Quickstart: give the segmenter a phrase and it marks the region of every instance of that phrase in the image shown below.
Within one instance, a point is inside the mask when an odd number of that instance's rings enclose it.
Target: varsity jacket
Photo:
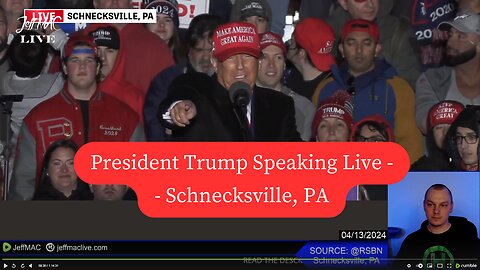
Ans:
[[[94,93],[89,102],[88,140],[85,141],[85,130],[80,103],[71,95],[66,86],[60,93],[36,106],[25,118],[19,136],[17,146],[17,152],[11,184],[9,191],[9,199],[18,200],[31,200],[38,185],[42,162],[44,153],[51,143],[61,139],[72,139],[79,147],[87,142],[102,141],[145,141],[143,128],[136,113],[125,104],[113,97],[98,90]]]

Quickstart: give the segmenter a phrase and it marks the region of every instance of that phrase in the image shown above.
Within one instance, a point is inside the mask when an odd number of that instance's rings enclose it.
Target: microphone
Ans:
[[[249,124],[247,116],[247,106],[250,101],[250,87],[246,82],[237,81],[230,86],[229,90],[229,96],[231,101],[234,105],[233,111],[239,123],[242,132],[242,136],[244,141],[251,141],[252,135],[249,128]]]
[[[241,81],[237,81],[230,86],[229,91],[229,96],[232,103],[236,106],[242,109],[246,108],[250,101],[250,86],[246,83]]]

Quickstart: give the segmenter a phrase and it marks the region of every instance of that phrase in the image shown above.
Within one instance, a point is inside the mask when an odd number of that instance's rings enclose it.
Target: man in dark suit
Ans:
[[[169,94],[160,106],[159,115],[166,127],[172,129],[172,139],[180,141],[302,141],[296,129],[294,104],[291,98],[273,90],[255,86],[258,69],[260,53],[259,38],[252,24],[240,22],[235,22],[219,26],[214,32],[213,41],[212,63],[216,73],[212,78],[202,73],[186,74],[180,76],[173,81],[169,89]],[[243,84],[251,94],[251,100],[242,108],[230,100],[229,92],[238,87],[239,82]]]

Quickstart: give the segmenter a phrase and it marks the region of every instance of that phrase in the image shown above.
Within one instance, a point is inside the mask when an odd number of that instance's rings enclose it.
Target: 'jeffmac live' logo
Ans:
[[[18,19],[22,21],[22,27],[16,30],[17,34],[21,35],[21,43],[55,43],[55,36],[46,34],[57,30],[54,25],[62,25],[62,28],[70,29],[71,24],[75,24],[75,29],[81,28],[85,28],[86,24],[95,23],[120,23],[124,24],[129,23],[156,23],[156,10],[150,9],[104,9],[100,10],[96,9],[25,9],[23,16]],[[38,30],[39,34],[30,35],[22,34],[22,30]]]
[[[19,33],[24,30],[44,30],[49,28],[53,31],[56,30],[54,24],[63,22],[63,10],[30,10],[24,10],[24,16],[20,17],[19,20],[23,19],[23,23],[21,28],[16,30],[17,33],[20,34],[21,39],[21,43],[55,43],[55,36],[51,35],[42,34],[34,35],[23,35]]]

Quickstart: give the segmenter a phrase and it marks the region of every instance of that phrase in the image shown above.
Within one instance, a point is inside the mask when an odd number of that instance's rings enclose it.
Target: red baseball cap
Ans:
[[[376,43],[378,43],[380,38],[378,25],[374,22],[366,20],[360,19],[356,19],[348,21],[344,24],[342,31],[342,42],[345,40],[346,36],[352,32],[363,32],[367,33],[374,39]]]
[[[75,34],[71,35],[69,39],[64,48],[64,58],[68,58],[72,53],[74,49],[74,47],[78,45],[79,43],[83,43],[92,48],[94,55],[97,56],[97,53],[96,46],[92,37],[89,36],[79,32],[79,34]]]
[[[262,50],[271,45],[273,45],[279,47],[283,52],[286,55],[287,51],[285,44],[284,44],[281,36],[273,32],[265,32],[267,33],[260,34],[260,49]]]
[[[440,124],[452,124],[458,116],[464,109],[463,104],[456,101],[446,100],[436,104],[430,109],[429,113],[429,117],[430,129]]]
[[[248,54],[256,58],[260,57],[260,50],[259,37],[253,24],[242,22],[233,22],[231,23],[223,24],[217,27],[213,35],[213,56],[222,62],[234,55],[243,53]]]
[[[330,70],[330,66],[336,64],[333,54],[333,48],[335,40],[335,35],[333,30],[327,23],[320,19],[316,18],[306,18],[298,23],[295,28],[293,35],[297,44],[301,47],[306,50],[316,68],[322,71],[326,71]]]

